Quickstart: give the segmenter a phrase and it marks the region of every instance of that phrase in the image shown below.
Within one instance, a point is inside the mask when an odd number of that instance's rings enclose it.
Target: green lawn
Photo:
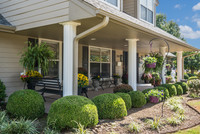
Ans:
[[[198,126],[187,130],[181,131],[180,131],[174,134],[200,134],[200,126]]]

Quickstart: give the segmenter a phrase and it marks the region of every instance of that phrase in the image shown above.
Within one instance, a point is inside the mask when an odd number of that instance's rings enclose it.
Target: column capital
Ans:
[[[79,22],[70,21],[68,22],[58,23],[64,26],[67,25],[71,25],[78,26],[82,24]]]
[[[177,51],[177,53],[181,54],[183,51]]]
[[[140,40],[138,39],[126,39],[126,41],[128,41],[133,42],[131,41],[136,42]]]

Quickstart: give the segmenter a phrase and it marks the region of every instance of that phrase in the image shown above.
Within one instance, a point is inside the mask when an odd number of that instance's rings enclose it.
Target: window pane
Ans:
[[[140,4],[144,6],[147,6],[147,0],[140,0]]]
[[[93,62],[100,62],[100,49],[98,48],[91,48],[90,51],[90,61]]]
[[[102,48],[101,53],[101,61],[104,62],[110,62],[110,50],[103,50]]]
[[[41,41],[44,42],[45,42],[47,46],[48,45],[51,49],[52,50],[55,52],[55,58],[52,59],[59,59],[59,43],[55,42],[45,41]]]
[[[151,23],[153,23],[153,12],[150,10],[148,10],[148,20],[147,21]]]
[[[104,0],[111,4],[116,6],[117,8],[118,6],[118,0]]]
[[[50,62],[49,66],[49,70],[47,74],[45,74],[45,77],[52,78],[58,78],[59,76],[58,77],[59,71],[59,62],[57,61],[56,60],[55,64],[52,65]]]
[[[98,75],[100,75],[100,63],[90,63],[90,71],[91,77]]]
[[[102,63],[102,75],[106,77],[110,77],[110,63]]]
[[[153,0],[147,0],[147,8],[151,10],[152,12],[153,10]]]
[[[141,17],[143,20],[147,20],[147,8],[145,8],[145,7],[141,5]]]

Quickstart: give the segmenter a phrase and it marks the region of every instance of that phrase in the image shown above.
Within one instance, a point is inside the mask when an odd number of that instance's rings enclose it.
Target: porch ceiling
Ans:
[[[140,30],[121,23],[114,20],[110,20],[109,25],[104,28],[91,35],[90,35],[85,38],[80,40],[80,43],[86,45],[96,46],[109,48],[116,49],[125,50],[125,52],[128,48],[127,46],[128,42],[124,39],[136,38],[139,39],[138,46],[138,52],[141,53],[149,53],[150,51],[149,41],[154,38],[158,38],[160,37],[153,34],[155,33],[148,33]],[[63,41],[63,26],[62,26],[58,24],[54,24],[56,25],[51,25],[43,27],[36,28],[18,32],[20,34],[26,35],[28,36],[40,38],[44,38]],[[102,21],[102,17],[96,17],[88,19],[80,20],[81,24],[82,25],[78,27],[77,32],[78,34],[94,26]],[[181,51],[194,51],[194,49],[185,46],[180,44],[177,44],[169,40],[167,40],[170,46],[170,52]],[[166,46],[164,42],[159,40],[154,42],[153,43],[152,50],[156,52],[159,51],[159,47],[164,46]],[[96,38],[96,40],[91,40],[92,38]]]

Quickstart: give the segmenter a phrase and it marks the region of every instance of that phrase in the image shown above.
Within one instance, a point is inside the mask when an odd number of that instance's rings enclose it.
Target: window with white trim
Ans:
[[[153,18],[154,20],[154,14],[153,16],[154,12],[154,0],[140,0],[140,4],[141,8],[140,7],[141,11],[141,15],[140,18],[146,21],[148,21],[148,22],[153,24],[154,23]]]
[[[89,52],[90,56],[89,54],[89,59],[90,75],[92,77],[97,75],[101,75],[102,74],[107,76],[111,76],[112,67],[111,62],[112,64],[111,55],[111,51],[112,53],[111,49],[108,49],[96,47],[90,47]]]
[[[111,4],[116,7],[119,8],[120,8],[120,0],[102,0],[105,1],[110,4]]]

